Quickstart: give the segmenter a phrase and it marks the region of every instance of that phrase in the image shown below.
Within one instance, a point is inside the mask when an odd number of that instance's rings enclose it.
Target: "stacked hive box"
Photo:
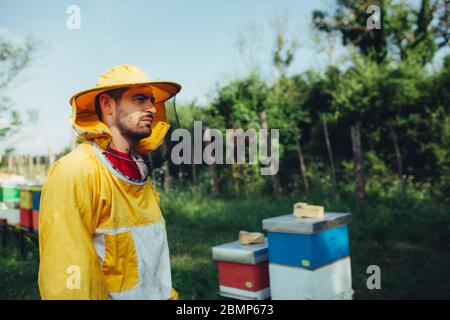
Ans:
[[[27,186],[23,186],[19,188],[20,192],[20,225],[25,228],[31,229],[33,227],[32,212],[33,211],[32,194],[31,187]]]
[[[268,269],[268,256],[267,239],[264,239],[264,243],[260,244],[242,245],[237,241],[217,246],[212,248],[213,259],[218,261],[219,281],[219,287],[221,296],[244,300],[247,299],[262,300],[270,297],[270,293]]]
[[[294,300],[313,299],[323,300],[328,299],[351,299],[353,294],[351,278],[351,269],[349,253],[348,225],[351,221],[351,213],[336,213],[326,212],[323,219],[297,218],[293,214],[263,220],[263,228],[268,231],[269,255],[269,270],[271,293],[272,299],[290,299]]]
[[[12,209],[16,208],[16,205],[19,201],[19,192],[18,188],[13,185],[0,185],[0,203],[5,207]]]
[[[32,225],[34,232],[38,232],[39,211],[40,203],[41,191],[41,187],[33,187],[32,189],[31,187],[32,195],[32,205],[33,209],[32,214]]]
[[[20,223],[20,217],[18,207],[19,209],[19,190],[16,186],[12,185],[0,185],[0,218],[5,219],[9,225],[16,225]]]
[[[12,226],[16,226],[20,224],[20,214],[18,209],[11,209],[7,207],[3,206],[3,202],[2,204],[2,208],[0,208],[0,218],[2,219],[6,219],[7,224]]]

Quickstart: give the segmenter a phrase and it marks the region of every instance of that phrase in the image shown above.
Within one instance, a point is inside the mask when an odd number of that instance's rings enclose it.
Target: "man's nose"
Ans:
[[[156,109],[154,104],[151,102],[150,102],[147,104],[146,105],[145,111],[154,114],[156,113]]]

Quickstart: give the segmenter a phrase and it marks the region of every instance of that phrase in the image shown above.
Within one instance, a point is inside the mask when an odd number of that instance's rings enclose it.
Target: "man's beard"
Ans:
[[[150,129],[142,129],[139,131],[133,130],[127,126],[125,122],[121,120],[117,121],[117,126],[122,135],[131,140],[135,142],[139,142],[140,140],[149,136],[150,136],[152,130]],[[119,112],[118,116],[120,117],[121,115]]]

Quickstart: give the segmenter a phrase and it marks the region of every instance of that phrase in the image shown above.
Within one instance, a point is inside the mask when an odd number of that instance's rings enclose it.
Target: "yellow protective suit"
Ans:
[[[42,190],[39,221],[39,241],[40,263],[38,284],[42,299],[178,299],[178,295],[172,287],[169,254],[165,224],[159,205],[160,201],[157,193],[149,178],[143,182],[130,181],[113,169],[103,153],[103,148],[111,138],[105,125],[99,121],[92,109],[80,109],[75,100],[71,99],[73,111],[71,121],[81,136],[88,140],[81,144],[73,151],[56,162],[50,171]],[[159,120],[153,123],[154,129],[164,127],[164,130],[154,130],[150,137],[143,139],[141,146],[150,146],[154,149],[161,144],[168,126],[164,113],[160,113],[154,118]],[[137,161],[142,176],[145,176],[146,165]],[[134,156],[140,161],[142,158],[137,152]],[[159,106],[163,112],[164,105],[162,101]]]

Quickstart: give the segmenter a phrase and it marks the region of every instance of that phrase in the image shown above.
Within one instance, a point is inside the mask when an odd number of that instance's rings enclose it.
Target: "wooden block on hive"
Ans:
[[[293,213],[295,217],[302,218],[306,218],[323,219],[324,217],[324,207],[322,206],[308,205],[309,204],[303,202],[299,202],[299,203],[294,204],[294,208]]]
[[[240,231],[239,234],[239,242],[244,245],[255,244],[263,243],[264,241],[264,236],[263,234],[258,232],[254,232]]]

